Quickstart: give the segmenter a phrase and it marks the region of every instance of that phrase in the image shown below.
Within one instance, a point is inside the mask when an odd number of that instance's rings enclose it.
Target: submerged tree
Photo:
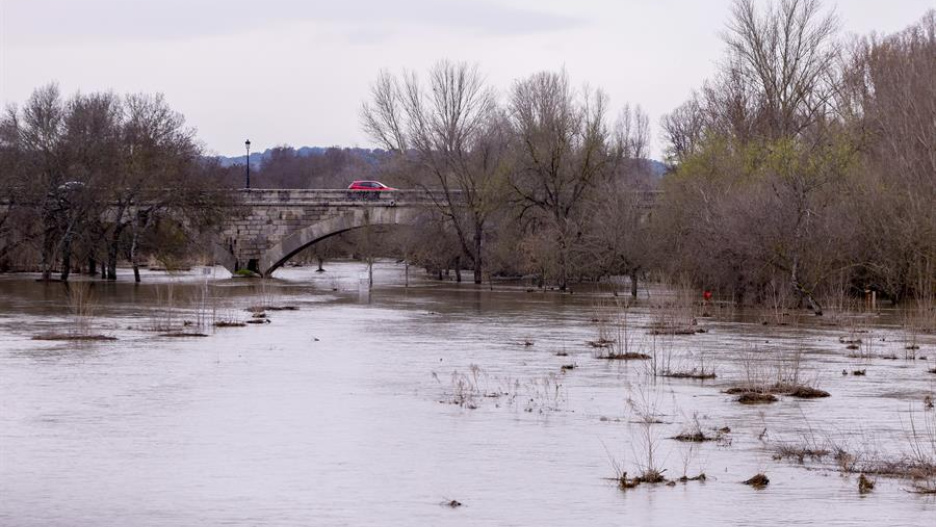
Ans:
[[[564,290],[568,285],[574,265],[572,251],[582,231],[581,219],[582,205],[597,182],[611,173],[615,160],[610,147],[611,134],[607,125],[607,98],[602,92],[587,90],[580,94],[573,91],[566,73],[541,72],[515,84],[510,101],[511,122],[518,146],[516,170],[511,174],[510,183],[519,202],[521,220],[537,233],[540,266],[554,267],[558,286]]]
[[[50,84],[34,91],[21,109],[14,106],[7,109],[3,122],[5,153],[11,159],[10,164],[16,168],[13,184],[23,189],[23,197],[28,203],[35,227],[28,237],[39,240],[40,263],[43,279],[49,281],[55,262],[59,255],[68,232],[73,232],[78,215],[66,215],[71,200],[64,195],[81,192],[77,185],[66,185],[69,181],[68,168],[70,164],[66,144],[66,108],[56,84]]]
[[[705,84],[701,94],[663,120],[674,160],[680,163],[677,175],[667,188],[664,223],[674,246],[685,249],[683,261],[695,276],[709,275],[707,279],[743,294],[750,286],[762,294],[765,283],[779,279],[818,315],[823,312],[815,291],[827,274],[842,264],[822,251],[812,251],[828,233],[823,230],[824,215],[856,154],[855,146],[837,119],[832,102],[841,82],[835,70],[839,50],[834,39],[837,23],[834,13],[823,13],[819,0],[784,0],[762,10],[751,0],[736,0],[724,36],[728,57],[716,81]]]
[[[398,78],[386,72],[381,73],[372,88],[372,100],[362,107],[363,126],[368,134],[396,156],[402,171],[410,172],[411,182],[433,197],[436,207],[448,220],[457,237],[462,253],[474,268],[474,283],[482,283],[484,263],[483,245],[491,216],[502,199],[509,141],[504,131],[503,119],[491,89],[486,87],[477,67],[442,60],[430,69],[427,82],[423,83],[415,73],[407,73]]]
[[[118,258],[124,256],[132,262],[137,280],[141,241],[163,215],[170,214],[190,232],[202,228],[217,219],[215,206],[224,196],[204,192],[216,183],[203,175],[211,171],[211,166],[203,162],[192,131],[184,127],[184,119],[165,102],[161,95],[131,95],[123,98],[110,93],[77,94],[64,101],[54,84],[36,89],[22,108],[10,107],[0,120],[0,162],[6,169],[2,178],[10,185],[9,200],[11,205],[2,219],[15,218],[17,240],[3,243],[3,251],[37,241],[42,278],[49,280],[54,267],[59,262],[63,281],[83,258],[93,270],[97,261],[105,261],[105,276],[114,280]],[[162,248],[151,245],[148,253],[155,254]]]
[[[868,283],[897,300],[913,296],[932,298],[936,293],[936,143],[936,11],[931,10],[918,22],[903,32],[884,38],[868,38],[856,43],[845,69],[846,83],[841,107],[849,112],[851,124],[862,137],[861,164],[856,168],[855,191],[843,205],[843,215],[857,229],[856,252]]]

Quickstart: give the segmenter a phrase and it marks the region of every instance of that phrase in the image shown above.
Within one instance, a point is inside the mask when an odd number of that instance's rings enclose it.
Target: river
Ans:
[[[922,334],[917,360],[904,360],[904,332],[893,315],[830,325],[763,326],[756,317],[717,312],[696,322],[706,333],[657,338],[648,329],[668,297],[666,291],[654,291],[627,310],[627,340],[634,349],[651,349],[685,366],[705,359],[718,377],[709,381],[649,376],[647,361],[604,360],[588,344],[619,319],[618,297],[582,288],[574,294],[525,290],[521,286],[438,283],[411,269],[408,288],[402,266],[383,261],[374,268],[375,287],[368,293],[362,264],[336,261],[319,274],[312,268],[284,268],[272,280],[229,279],[223,270],[198,268],[185,273],[146,272],[139,287],[126,274],[116,283],[95,283],[82,310],[85,330],[117,339],[106,341],[33,340],[34,336],[72,330],[77,316],[61,284],[38,284],[32,275],[0,276],[0,526],[514,525],[936,525],[936,498],[911,493],[912,480],[878,476],[874,491],[859,495],[856,474],[840,473],[834,461],[776,459],[779,444],[836,444],[863,455],[898,455],[914,444],[907,436],[931,419],[923,399],[935,391],[936,339]],[[742,406],[722,390],[751,374],[754,357],[800,351],[800,375],[832,396],[808,401],[785,396],[772,405]],[[169,325],[206,319],[236,323],[254,320],[247,307],[296,308],[265,311],[270,323],[202,329],[206,337],[163,337]],[[648,448],[668,479],[705,473],[707,480],[618,488],[618,469],[634,476],[648,465]],[[690,427],[719,439],[700,444],[669,439]],[[868,353],[852,357],[840,340],[861,333]],[[768,475],[771,484],[759,491],[741,483],[759,472]]]

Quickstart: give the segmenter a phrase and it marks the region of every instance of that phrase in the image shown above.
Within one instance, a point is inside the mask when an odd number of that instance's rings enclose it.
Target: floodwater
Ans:
[[[403,267],[384,262],[375,267],[375,288],[368,294],[361,263],[332,263],[320,275],[311,268],[286,268],[266,282],[227,279],[224,271],[199,269],[174,276],[154,271],[144,274],[144,285],[95,283],[84,319],[85,331],[118,339],[99,342],[31,340],[35,335],[70,331],[77,322],[61,284],[43,285],[24,275],[0,276],[0,526],[514,525],[936,525],[936,498],[910,493],[910,480],[877,476],[874,492],[859,496],[856,474],[841,474],[833,461],[773,459],[779,444],[836,444],[867,457],[909,453],[911,428],[934,422],[922,400],[935,391],[936,339],[920,335],[917,360],[904,360],[905,335],[895,315],[841,320],[835,325],[762,326],[759,318],[719,312],[697,321],[707,334],[652,338],[647,328],[668,296],[657,291],[627,310],[627,335],[611,332],[638,350],[652,349],[684,370],[704,360],[719,376],[711,381],[651,377],[646,361],[603,361],[587,344],[622,313],[609,294],[529,292],[517,286],[433,283],[412,272],[406,288]],[[785,396],[773,405],[742,406],[721,391],[749,375],[765,357],[787,357],[801,352],[801,377],[832,394],[828,399],[800,400]],[[251,306],[295,306],[296,310],[266,311],[271,323],[203,330],[208,337],[172,338],[153,330],[196,320],[248,321]],[[640,486],[622,492],[614,480],[618,468],[636,476],[647,463],[648,446],[667,478],[706,473],[707,481]],[[706,435],[728,426],[719,440],[694,445],[670,440],[696,420]],[[839,338],[862,337],[861,358],[851,358]],[[771,483],[760,491],[740,483],[762,471]],[[640,422],[649,413],[658,424]]]

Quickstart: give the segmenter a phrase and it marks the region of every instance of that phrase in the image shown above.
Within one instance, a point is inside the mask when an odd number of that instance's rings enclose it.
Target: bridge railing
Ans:
[[[420,205],[433,204],[435,199],[440,201],[445,198],[441,192],[428,193],[422,190],[402,190],[380,191],[337,189],[242,189],[238,191],[239,197],[239,202],[244,205],[262,206],[287,205],[293,206],[306,204],[319,206],[324,205]]]

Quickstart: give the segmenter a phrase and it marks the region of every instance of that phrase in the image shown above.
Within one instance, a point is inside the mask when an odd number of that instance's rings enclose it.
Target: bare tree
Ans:
[[[581,233],[580,216],[582,203],[598,181],[611,173],[615,160],[607,123],[607,99],[603,92],[586,89],[577,94],[572,88],[566,73],[541,72],[515,84],[510,101],[511,124],[519,145],[518,164],[509,181],[519,201],[520,216],[534,228],[552,231],[551,242],[544,249],[556,257],[556,279],[560,289],[565,289],[571,277],[573,245]]]
[[[116,279],[116,266],[124,233],[129,232],[127,255],[133,267],[135,280],[139,281],[139,250],[141,237],[154,226],[159,215],[174,207],[179,210],[194,166],[200,153],[194,142],[194,132],[185,126],[183,116],[170,108],[161,94],[154,95],[135,94],[125,97],[126,115],[121,127],[122,148],[120,154],[121,166],[113,174],[108,186],[108,197],[111,204],[111,226],[108,239],[107,278]]]
[[[666,154],[669,163],[676,165],[684,161],[692,155],[696,153],[700,145],[705,127],[705,118],[701,104],[696,94],[689,100],[678,107],[672,112],[663,116],[661,120],[661,126],[669,145]]]
[[[920,21],[901,33],[885,37],[872,37],[858,41],[846,69],[846,101],[841,106],[853,112],[857,133],[863,140],[863,157],[855,183],[876,192],[856,192],[850,202],[853,206],[846,217],[861,228],[859,260],[870,273],[866,278],[870,285],[899,300],[909,296],[932,296],[936,272],[936,213],[932,204],[936,201],[936,106],[936,11],[930,10]]]
[[[756,102],[761,133],[771,139],[795,136],[822,117],[834,91],[829,82],[829,75],[835,71],[838,49],[834,39],[839,21],[834,13],[822,14],[822,0],[781,0],[760,13],[754,0],[736,0],[732,7],[732,15],[723,36],[729,51],[728,59],[731,67],[758,95]]]
[[[640,106],[632,107],[627,103],[620,113],[614,128],[612,148],[616,162],[612,174],[596,184],[596,192],[589,193],[585,208],[588,212],[578,249],[581,254],[578,260],[586,263],[585,268],[595,278],[618,275],[627,275],[630,279],[631,295],[637,297],[639,276],[650,266],[650,212],[655,196],[656,186],[648,159],[649,139],[649,119]]]
[[[8,108],[6,118],[6,140],[11,148],[16,149],[20,160],[21,184],[28,189],[28,198],[38,218],[42,275],[44,280],[50,280],[53,267],[59,253],[62,207],[60,188],[69,180],[66,171],[69,164],[64,146],[66,108],[56,84],[50,84],[34,91],[21,110],[15,107]]]
[[[102,191],[120,169],[120,150],[123,104],[117,95],[106,93],[77,94],[70,98],[67,105],[64,142],[69,160],[68,181],[58,191],[63,208],[58,216],[67,224],[63,226],[61,249],[61,278],[66,281],[73,263],[73,254],[81,254],[93,260],[95,248],[103,238],[105,212],[108,204]]]
[[[502,117],[491,89],[487,88],[477,67],[466,64],[441,61],[430,69],[427,83],[423,83],[415,73],[406,73],[398,78],[386,72],[382,72],[372,87],[372,100],[362,105],[363,128],[373,139],[398,156],[405,170],[413,171],[415,176],[411,181],[418,187],[428,191],[439,190],[442,196],[435,201],[436,207],[449,221],[456,234],[463,253],[474,269],[474,282],[480,284],[483,276],[483,244],[490,216],[502,198],[501,185],[504,176],[508,150]],[[429,196],[439,195],[430,191]]]

